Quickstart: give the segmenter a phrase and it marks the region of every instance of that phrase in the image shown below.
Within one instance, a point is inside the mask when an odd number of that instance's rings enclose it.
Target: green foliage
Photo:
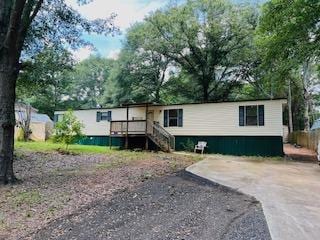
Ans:
[[[20,72],[17,84],[17,98],[29,103],[36,107],[40,112],[45,113],[52,117],[55,110],[63,108],[65,106],[71,107],[75,102],[69,101],[70,85],[69,79],[65,75],[66,71],[73,65],[73,60],[69,51],[77,49],[81,47],[88,46],[92,47],[92,44],[83,38],[84,33],[91,33],[107,35],[118,31],[113,22],[115,16],[113,13],[109,18],[101,19],[88,19],[84,17],[72,7],[68,1],[61,0],[40,1],[24,1],[20,4],[26,8],[22,11],[25,16],[21,17],[22,23],[15,23],[26,29],[13,26],[9,29],[18,29],[19,35],[19,43],[23,44],[22,49],[16,48],[19,52],[12,55],[22,56],[20,60],[22,68]],[[13,9],[14,1],[7,1],[8,9]],[[78,0],[77,3],[83,5],[91,2],[86,0]],[[6,23],[2,25],[6,28]],[[6,34],[1,34],[1,36],[6,36]]]
[[[73,70],[66,77],[70,81],[69,92],[69,99],[67,104],[74,107],[79,108],[90,108],[100,106],[104,103],[105,90],[109,88],[108,78],[110,74],[111,69],[113,65],[113,60],[106,59],[99,56],[90,56],[89,58],[84,60],[77,64]]]
[[[41,30],[35,39],[49,37],[50,47],[44,44],[42,40],[38,41],[28,38],[27,46],[29,50],[33,49],[33,56],[22,72],[18,82],[17,96],[52,117],[54,109],[87,108],[99,106],[117,106],[125,102],[141,102],[174,103],[217,100],[270,98],[287,97],[289,89],[287,83],[291,82],[293,120],[295,129],[303,128],[304,114],[307,96],[304,100],[304,88],[310,92],[310,103],[317,103],[317,93],[312,91],[319,80],[319,54],[319,1],[295,0],[297,1],[272,0],[265,3],[261,9],[262,13],[251,5],[239,4],[225,0],[189,0],[181,4],[173,4],[151,14],[143,21],[134,25],[127,31],[123,48],[117,60],[108,60],[96,55],[75,64],[62,42],[66,41],[67,45],[76,47],[86,45],[81,39],[78,31],[73,32],[66,28],[68,20],[74,19],[70,24],[76,29],[79,25],[89,31],[108,33],[114,30],[111,17],[105,28],[101,29],[101,21],[94,23],[78,16],[76,12],[68,7],[53,5],[54,10],[47,19],[52,36],[47,36],[40,21],[48,10],[46,5],[35,22],[28,36],[35,34],[35,29]],[[306,85],[302,83],[302,64],[307,60],[312,64],[312,73]],[[65,21],[61,30],[52,28],[51,24],[54,20],[58,22]],[[66,20],[54,15],[60,11],[63,14],[68,13]],[[289,117],[284,115],[285,124]],[[45,49],[39,55],[39,49]],[[258,26],[258,14],[260,17]]]
[[[232,4],[227,1],[217,0],[190,0],[181,5],[171,6],[152,14],[141,23],[135,25],[127,32],[125,45],[116,64],[110,75],[110,82],[115,82],[111,99],[117,104],[125,102],[141,102],[146,101],[172,103],[177,102],[220,100],[228,99],[233,89],[238,88],[241,84],[241,77],[252,57],[253,35],[257,20],[257,12],[251,7]]]
[[[293,96],[293,108],[294,122],[301,118],[304,123],[304,129],[308,130],[309,126],[309,109],[312,103],[311,99],[313,92],[319,82],[319,78],[315,76],[315,66],[319,64],[319,60],[320,46],[319,42],[320,38],[319,26],[320,12],[320,5],[319,1],[315,1],[297,0],[293,1],[279,0],[271,0],[263,5],[259,26],[256,33],[256,41],[261,59],[261,64],[255,71],[260,74],[260,84],[269,84],[269,88],[272,88],[271,97],[288,92],[288,85],[289,81],[294,85]],[[295,128],[300,128],[297,122]]]
[[[125,45],[116,63],[110,76],[110,82],[114,82],[116,90],[112,95],[112,100],[117,104],[125,102],[145,102],[149,101],[158,103],[162,102],[162,91],[166,81],[170,74],[169,70],[170,64],[170,60],[160,53],[154,50],[149,48],[150,41],[147,37],[149,31],[148,27],[144,22],[131,27],[127,33]]]
[[[66,146],[66,150],[68,150],[68,146],[72,143],[74,142],[81,137],[82,137],[82,130],[83,126],[70,109],[63,116],[62,120],[57,122],[55,126],[54,131],[53,137],[56,142],[62,143]]]
[[[316,106],[320,107],[320,93],[316,94],[315,93],[314,98]]]
[[[114,26],[113,21],[115,17],[114,13],[110,17],[103,19],[88,19],[84,17],[78,11],[71,7],[67,0],[51,0],[49,1],[43,1],[39,11],[33,20],[27,34],[24,44],[24,55],[31,57],[36,55],[49,46],[61,47],[65,49],[76,49],[85,46],[91,46],[91,44],[83,38],[83,33],[93,33],[107,35],[119,30]],[[84,0],[78,0],[77,4],[84,5],[92,1]],[[27,4],[35,5],[40,1],[38,1],[33,1]]]
[[[253,32],[255,28],[257,20],[257,15],[253,8],[247,6],[233,5],[226,1],[214,0],[209,1],[205,0],[189,0],[185,4],[159,11],[147,18],[145,23],[148,30],[145,41],[149,41],[148,48],[160,53],[175,63],[178,69],[184,74],[189,76],[189,80],[193,82],[190,85],[194,93],[194,100],[202,101],[227,99],[232,89],[237,88],[240,84],[240,78],[243,69],[246,65],[251,56],[251,49]],[[177,93],[184,93],[178,90]]]
[[[33,59],[29,62],[25,70],[20,74],[17,85],[17,98],[29,103],[43,113],[45,113],[52,117],[55,110],[59,109],[78,108],[85,108],[96,107],[106,102],[104,95],[105,90],[109,89],[108,78],[113,61],[96,56],[92,56],[87,59],[76,64],[72,58],[71,53],[61,48],[47,48]]]
[[[128,155],[123,153],[120,153],[116,159],[107,162],[103,162],[96,164],[95,168],[98,170],[103,170],[120,168],[121,167],[132,164],[133,162],[141,159],[141,156],[144,154],[138,153],[131,156],[130,156],[131,154]]]
[[[189,137],[186,142],[181,144],[183,149],[184,150],[188,152],[193,152],[194,150],[195,144]]]
[[[47,47],[42,52],[38,54],[31,60],[26,63],[26,67],[19,76],[17,83],[17,98],[29,103],[43,113],[53,116],[54,110],[62,108],[65,104],[63,97],[68,95],[69,93],[71,81],[66,77],[68,72],[72,70],[74,63],[70,52],[62,48]]]
[[[32,191],[23,191],[19,192],[13,196],[11,197],[13,198],[12,201],[16,206],[20,206],[24,204],[26,204],[30,206],[37,204],[42,201],[40,200],[42,199],[40,194],[39,191],[35,190],[30,190]]]
[[[59,151],[64,145],[60,143],[46,142],[16,142],[15,144],[15,148],[17,149],[21,149],[25,151],[44,152],[50,152]],[[110,149],[104,146],[81,145],[76,144],[72,144],[68,146],[68,151],[72,153],[79,154],[85,154],[92,153],[103,154],[107,153],[109,154],[113,152],[115,148]]]
[[[263,12],[258,30],[258,42],[260,47],[267,49],[266,53],[266,57],[270,59],[275,58],[280,58],[302,63],[313,55],[319,56],[320,46],[319,42],[320,40],[319,24],[320,14],[320,5],[319,1],[313,0],[310,1],[302,0],[289,1],[285,0],[272,0],[263,5]]]

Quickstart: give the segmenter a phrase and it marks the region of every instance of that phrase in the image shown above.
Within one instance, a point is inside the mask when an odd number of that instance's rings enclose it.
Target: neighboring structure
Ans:
[[[30,140],[39,141],[43,141],[47,140],[50,136],[52,132],[53,128],[53,121],[45,114],[39,114],[37,109],[31,107],[30,128],[31,131]],[[23,121],[26,120],[27,116],[27,108],[26,104],[22,103],[16,103],[15,106],[15,116],[17,124],[15,128],[15,139],[18,139],[20,134],[21,130],[19,126],[19,121]]]
[[[273,156],[283,155],[283,124],[282,119],[283,105],[287,103],[285,99],[275,99],[273,100],[263,100],[228,102],[161,105],[147,103],[137,104],[129,104],[114,108],[89,109],[85,110],[75,110],[74,113],[84,125],[84,133],[88,137],[79,142],[83,144],[108,145],[127,147],[138,147],[151,148],[158,147],[165,151],[192,149],[199,140],[208,142],[207,152],[238,155],[250,155]],[[62,116],[64,111],[55,111],[55,118],[57,122]]]
[[[311,128],[311,130],[313,130],[320,129],[320,119],[316,119],[318,120],[315,120]]]
[[[289,127],[287,125],[283,125],[283,141],[284,143],[288,143],[289,139]]]

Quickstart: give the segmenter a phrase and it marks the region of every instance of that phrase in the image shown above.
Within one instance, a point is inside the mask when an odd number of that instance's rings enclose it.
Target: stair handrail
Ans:
[[[154,124],[156,128],[158,128],[161,132],[162,134],[166,135],[167,139],[168,137],[169,143],[170,148],[174,150],[175,148],[175,137],[171,134],[158,123],[156,123]]]
[[[160,138],[165,141],[166,146],[168,149],[168,151],[175,149],[175,139],[173,135],[172,135],[167,131],[158,123],[156,123],[148,119],[147,122],[147,134],[150,135],[155,139],[159,139]]]

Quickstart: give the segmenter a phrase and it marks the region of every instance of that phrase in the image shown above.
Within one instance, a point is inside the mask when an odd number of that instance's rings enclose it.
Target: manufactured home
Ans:
[[[190,150],[199,141],[207,141],[207,148],[204,152],[239,155],[283,156],[283,106],[286,102],[285,98],[284,99],[258,100],[200,103],[193,103],[164,105],[148,103],[132,104],[124,104],[119,107],[75,110],[74,114],[83,124],[86,137],[80,140],[80,144],[115,146],[126,148],[141,148],[150,149],[157,148],[166,151]],[[58,121],[62,118],[64,111],[55,111],[55,120]]]

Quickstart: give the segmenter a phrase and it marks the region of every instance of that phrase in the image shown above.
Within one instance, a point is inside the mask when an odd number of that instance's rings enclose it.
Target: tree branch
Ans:
[[[11,10],[10,18],[7,32],[2,48],[4,48],[11,52],[12,50],[13,54],[16,50],[16,45],[18,37],[19,28],[21,24],[21,19],[20,17],[24,9],[25,4],[26,0],[19,0],[15,1],[14,0],[14,4]]]
[[[177,47],[172,44],[172,43],[165,35],[160,27],[153,21],[149,19],[152,25],[156,27],[158,31],[164,39],[167,42],[171,45],[172,49],[175,49]],[[178,54],[189,66],[189,67],[195,71],[197,71],[196,67],[179,51],[175,53]],[[181,60],[175,56],[171,55],[168,51],[167,56],[171,58],[180,64],[183,65]]]
[[[36,16],[40,9],[43,2],[43,0],[38,0],[36,3],[35,0],[28,0],[24,9],[22,17],[22,22],[19,30],[19,34],[18,38],[17,47],[19,50],[22,50],[24,40],[27,34],[27,32],[33,20]]]

